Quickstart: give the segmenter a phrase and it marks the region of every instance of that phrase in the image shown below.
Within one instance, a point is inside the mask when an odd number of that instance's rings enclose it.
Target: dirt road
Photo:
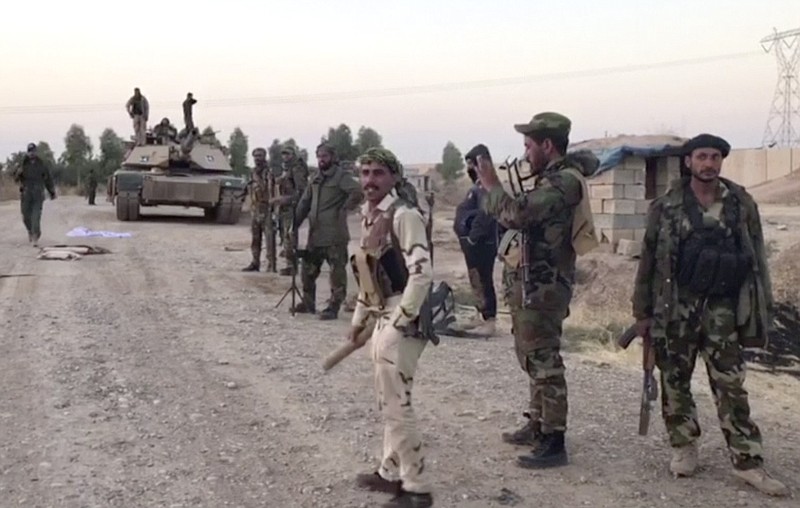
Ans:
[[[352,476],[376,466],[382,431],[373,401],[371,366],[363,350],[326,375],[320,373],[321,358],[341,341],[348,325],[348,313],[332,324],[288,314],[288,305],[273,309],[290,280],[273,274],[242,274],[250,253],[225,251],[225,245],[245,246],[250,240],[245,218],[239,226],[204,225],[199,219],[161,218],[134,223],[118,223],[108,202],[92,208],[76,197],[45,202],[43,244],[88,243],[109,248],[113,253],[70,262],[36,260],[36,250],[27,244],[16,202],[0,202],[0,273],[33,275],[0,279],[0,507],[377,507],[385,498],[353,489]],[[554,471],[531,472],[514,467],[515,456],[526,451],[500,443],[499,431],[517,427],[528,391],[507,334],[489,341],[444,338],[440,347],[428,347],[421,360],[415,395],[421,429],[426,439],[438,506],[481,507],[509,505],[547,507],[797,506],[796,499],[772,501],[732,479],[704,374],[698,367],[695,389],[704,433],[701,446],[702,470],[695,479],[674,481],[666,471],[670,454],[657,413],[647,439],[636,435],[640,376],[634,356],[604,352],[567,354],[570,411],[568,442],[571,465]],[[767,466],[796,491],[800,490],[799,382],[789,377],[752,373],[748,380],[754,416],[765,436]],[[131,239],[69,239],[64,233],[77,226],[134,233]],[[318,300],[327,295],[326,285],[321,284]]]

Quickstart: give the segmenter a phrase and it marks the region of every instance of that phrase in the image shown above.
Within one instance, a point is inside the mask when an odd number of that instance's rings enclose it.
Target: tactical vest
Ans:
[[[408,282],[409,275],[399,240],[393,231],[393,223],[398,201],[395,202],[373,219],[367,235],[361,239],[360,247],[350,258],[351,267],[359,289],[359,295],[367,306],[384,310],[388,299],[402,294]],[[446,315],[446,299],[442,299],[434,310],[432,294],[430,290],[419,311],[419,315],[404,332],[407,336],[430,341],[436,346],[440,342],[434,328],[435,316]]]
[[[133,116],[134,115],[142,115],[144,112],[143,97],[142,97],[138,99],[134,98],[132,102],[131,108]]]
[[[724,200],[720,220],[714,224],[705,224],[699,203],[691,189],[687,185],[684,189],[684,200],[683,205],[691,228],[686,238],[682,238],[679,247],[677,278],[678,287],[698,296],[736,297],[748,273],[752,270],[753,260],[742,250],[739,201],[731,191]]]

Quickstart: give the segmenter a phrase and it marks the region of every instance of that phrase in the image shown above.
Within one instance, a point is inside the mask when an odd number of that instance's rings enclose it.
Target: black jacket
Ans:
[[[497,237],[497,221],[481,209],[480,203],[486,191],[476,183],[470,190],[463,202],[458,205],[454,222],[454,232],[461,238],[466,238],[473,244],[483,243],[484,244],[495,244],[498,242]]]

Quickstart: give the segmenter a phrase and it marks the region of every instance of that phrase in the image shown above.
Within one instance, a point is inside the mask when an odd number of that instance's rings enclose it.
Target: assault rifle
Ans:
[[[639,435],[647,435],[649,426],[652,403],[658,398],[657,389],[657,382],[653,374],[655,365],[655,354],[651,338],[648,333],[646,337],[642,337],[643,347],[643,383],[639,421]],[[621,334],[616,343],[625,350],[638,335],[635,323]]]
[[[526,307],[531,303],[528,291],[530,284],[529,255],[528,235],[524,228],[519,230],[520,268],[522,271],[522,293],[523,303]],[[523,183],[533,175],[522,176],[519,169],[519,159],[515,158],[511,159],[507,158],[505,162],[499,166],[499,169],[508,172],[508,183],[513,196],[518,197],[525,193]]]

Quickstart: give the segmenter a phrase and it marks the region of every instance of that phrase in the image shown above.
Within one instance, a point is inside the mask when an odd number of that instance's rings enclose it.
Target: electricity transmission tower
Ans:
[[[779,32],[775,29],[773,34],[764,38],[760,41],[762,49],[767,53],[774,52],[777,58],[779,66],[779,76],[763,139],[763,147],[800,147],[800,83],[797,76],[800,71],[800,29]]]

